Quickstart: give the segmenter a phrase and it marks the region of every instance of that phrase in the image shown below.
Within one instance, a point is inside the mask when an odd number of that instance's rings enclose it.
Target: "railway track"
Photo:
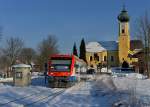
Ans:
[[[22,98],[17,98],[8,102],[4,103],[2,103],[1,102],[0,107],[9,107],[7,106],[11,107],[9,106],[16,104],[14,105],[21,107],[19,106],[24,107],[32,107],[36,104],[39,103],[37,104],[42,103],[43,103],[53,99],[61,94],[66,90],[64,89],[55,89],[50,93],[48,93],[43,91],[36,93],[35,93],[21,97]]]
[[[24,107],[32,107],[37,105],[35,104],[39,105],[44,104],[48,102],[53,101],[55,98],[56,97],[62,94],[65,90],[63,89],[61,90],[60,90],[57,92],[50,94],[46,96],[42,97],[35,101],[30,103],[24,104]]]

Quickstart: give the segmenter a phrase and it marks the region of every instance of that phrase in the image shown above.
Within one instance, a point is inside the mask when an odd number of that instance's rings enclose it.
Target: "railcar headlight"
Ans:
[[[63,68],[67,69],[70,67],[66,66]]]
[[[49,68],[54,69],[54,67],[52,66]]]
[[[53,75],[53,73],[49,73],[52,75]]]

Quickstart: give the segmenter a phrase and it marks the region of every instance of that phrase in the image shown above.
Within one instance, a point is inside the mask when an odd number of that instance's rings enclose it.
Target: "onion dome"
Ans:
[[[121,22],[128,22],[130,19],[128,15],[128,13],[125,9],[124,7],[123,9],[119,15],[118,16],[118,20]]]

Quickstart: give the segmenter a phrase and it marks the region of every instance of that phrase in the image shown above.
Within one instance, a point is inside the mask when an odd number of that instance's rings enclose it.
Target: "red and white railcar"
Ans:
[[[49,84],[54,87],[60,87],[65,85],[69,86],[79,81],[80,81],[80,73],[82,72],[86,72],[87,68],[87,64],[85,62],[74,55],[62,55],[56,54],[58,55],[52,55],[50,58],[48,65],[48,74],[47,74],[48,76]]]

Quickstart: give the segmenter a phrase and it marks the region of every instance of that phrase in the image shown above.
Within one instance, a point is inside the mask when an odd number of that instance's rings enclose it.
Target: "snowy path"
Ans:
[[[84,107],[82,106],[88,107],[90,102],[91,102],[91,96],[90,91],[89,91],[91,87],[91,83],[89,82],[82,82],[78,84],[77,85],[72,87],[69,89],[68,89],[60,96],[53,101],[52,102],[48,102],[49,106],[52,107],[61,107],[62,104],[65,107],[82,107],[80,106]]]

